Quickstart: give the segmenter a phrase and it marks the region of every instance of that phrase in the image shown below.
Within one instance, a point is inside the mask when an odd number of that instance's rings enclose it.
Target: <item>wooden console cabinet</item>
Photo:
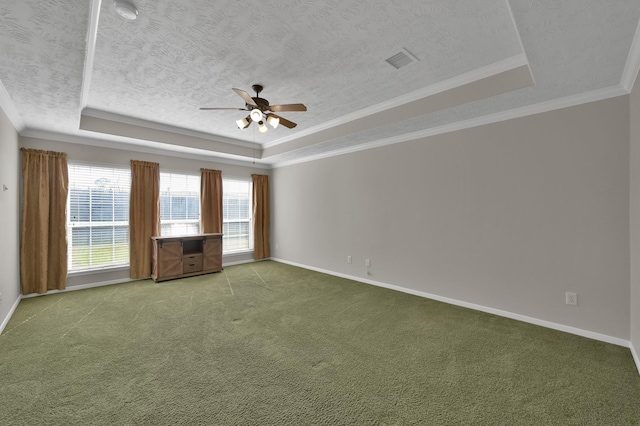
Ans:
[[[155,282],[222,271],[222,234],[213,233],[189,236],[173,237],[151,237],[152,243],[152,270],[151,277]]]

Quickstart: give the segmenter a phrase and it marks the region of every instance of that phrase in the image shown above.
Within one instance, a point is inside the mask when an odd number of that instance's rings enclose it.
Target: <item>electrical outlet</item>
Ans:
[[[577,293],[570,292],[566,292],[566,304],[568,305],[572,305],[577,306],[578,304],[578,302]]]
[[[352,256],[347,256],[347,263],[350,264],[352,263]]]
[[[370,267],[371,266],[371,262],[370,259],[366,259],[365,262],[366,267]]]

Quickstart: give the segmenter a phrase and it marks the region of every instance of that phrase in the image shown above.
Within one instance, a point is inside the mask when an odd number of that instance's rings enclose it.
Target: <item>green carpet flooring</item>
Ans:
[[[628,349],[512,320],[274,262],[269,261],[228,267],[220,273],[160,283],[147,280],[22,300],[0,338],[0,425],[348,425],[640,425],[640,377]]]

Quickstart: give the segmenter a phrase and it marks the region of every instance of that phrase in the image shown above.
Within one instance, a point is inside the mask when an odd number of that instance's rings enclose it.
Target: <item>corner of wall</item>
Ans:
[[[634,346],[633,342],[630,343],[630,348],[633,358],[635,362],[638,374],[640,375],[640,357]]]
[[[13,313],[20,299],[19,246],[20,237],[19,232],[19,209],[20,163],[19,136],[17,131],[4,110],[0,108],[0,233],[3,239],[3,243],[0,247],[0,271],[2,271],[2,280],[0,280],[0,292],[2,296],[0,303],[0,320],[2,324],[1,330],[6,324]],[[14,305],[9,304],[15,300]]]
[[[11,308],[8,312],[7,314],[0,324],[0,334],[2,334],[5,328],[16,309],[21,300],[21,297],[18,297]]]
[[[640,347],[640,74],[636,74],[635,82],[631,88],[629,100],[629,119],[630,127],[629,131],[630,139],[629,149],[630,167],[630,192],[629,196],[630,212],[630,330],[631,351],[640,374],[640,358],[635,348]]]

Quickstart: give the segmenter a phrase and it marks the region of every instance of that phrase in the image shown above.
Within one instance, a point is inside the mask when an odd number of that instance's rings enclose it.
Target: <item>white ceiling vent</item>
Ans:
[[[417,57],[405,48],[403,48],[400,52],[385,60],[389,63],[389,64],[393,66],[397,69],[401,68],[414,62],[419,61]]]

